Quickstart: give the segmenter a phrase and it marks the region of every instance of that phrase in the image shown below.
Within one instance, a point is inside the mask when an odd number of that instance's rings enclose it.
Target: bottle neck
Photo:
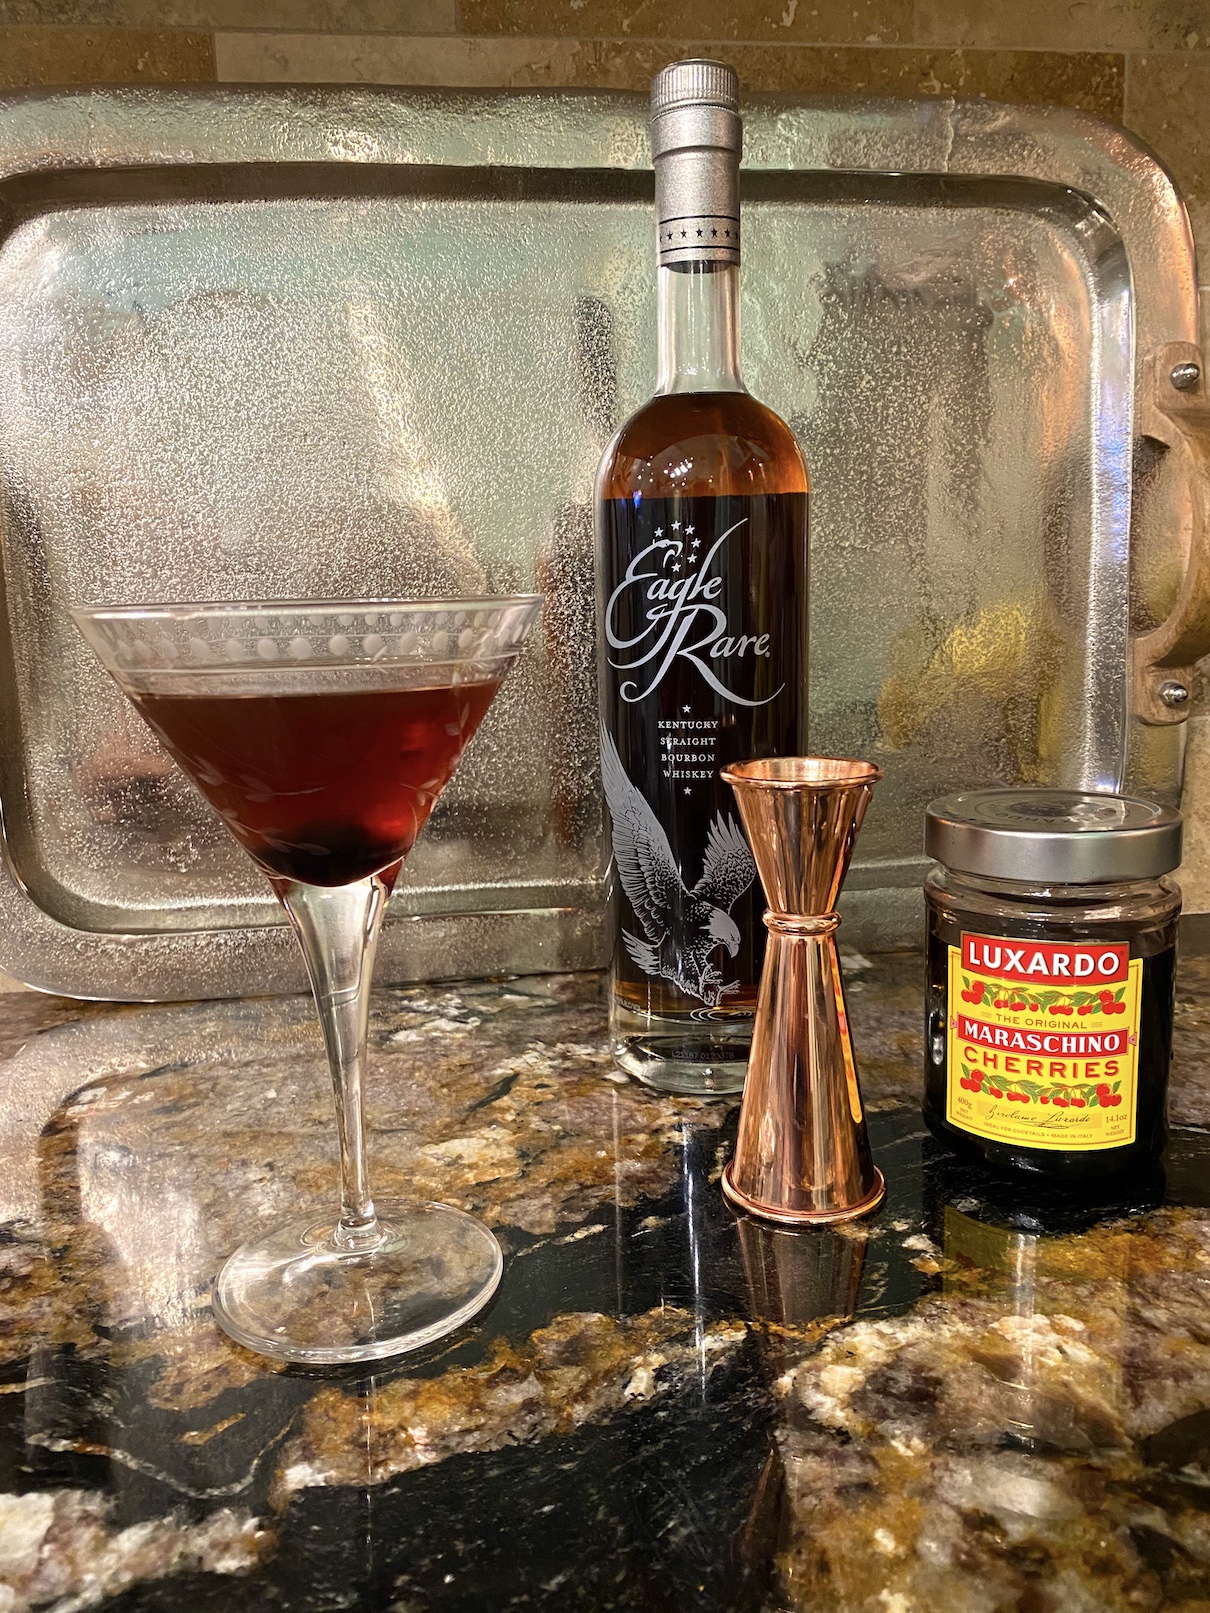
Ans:
[[[658,372],[656,394],[684,392],[744,392],[739,366],[739,265],[717,262],[690,262],[658,268],[657,274]]]
[[[655,173],[658,323],[658,393],[744,391],[739,368],[740,161],[742,133],[735,111],[708,104],[670,109],[652,120],[652,143]]]

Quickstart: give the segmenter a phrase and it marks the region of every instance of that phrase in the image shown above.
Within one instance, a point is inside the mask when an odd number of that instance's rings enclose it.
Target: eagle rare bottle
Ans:
[[[618,430],[599,467],[596,497],[602,769],[612,839],[610,1029],[613,1056],[619,1067],[657,1089],[699,1095],[734,1093],[743,1086],[764,947],[763,898],[731,793],[718,774],[733,761],[803,752],[806,741],[808,474],[789,426],[747,392],[739,373],[739,163],[742,137],[735,71],[717,62],[689,60],[662,69],[652,88],[651,135],[656,177],[658,365],[657,393]]]

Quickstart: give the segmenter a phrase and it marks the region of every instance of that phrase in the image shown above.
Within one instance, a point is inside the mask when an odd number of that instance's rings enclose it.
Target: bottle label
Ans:
[[[721,950],[734,959],[743,938],[731,911],[737,900],[748,892],[756,877],[756,866],[736,818],[718,811],[708,829],[699,878],[687,882],[673,854],[669,839],[639,787],[627,776],[608,731],[601,729],[602,776],[612,821],[612,848],[619,881],[641,926],[641,934],[624,928],[622,939],[629,957],[645,976],[665,978],[685,995],[713,1008],[738,989],[738,982],[725,980],[717,959]]]
[[[1120,1147],[1135,1141],[1142,960],[1131,960],[1127,943],[1047,943],[963,933],[960,947],[949,947],[946,1118],[951,1125],[988,1140],[1040,1149],[1075,1151]]]
[[[652,540],[636,552],[606,602],[604,630],[609,668],[619,675],[618,696],[630,705],[652,696],[679,662],[693,668],[713,692],[728,704],[753,707],[770,703],[781,693],[785,682],[753,699],[743,692],[749,666],[761,660],[777,665],[770,631],[746,632],[728,616],[735,603],[725,593],[731,550],[743,547],[750,518],[743,514],[722,532],[701,534],[693,521],[669,520],[667,527],[654,526]]]
[[[600,603],[602,698],[601,757],[621,926],[615,964],[620,979],[646,1000],[703,1017],[753,1006],[764,939],[756,869],[738,818],[733,794],[718,775],[728,763],[757,756],[795,754],[805,664],[805,601],[801,584],[807,511],[805,494],[617,500],[602,507],[603,570]]]

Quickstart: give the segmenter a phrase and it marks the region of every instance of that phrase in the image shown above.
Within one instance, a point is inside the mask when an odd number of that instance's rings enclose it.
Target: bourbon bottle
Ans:
[[[687,60],[663,68],[652,83],[651,136],[656,178],[659,373],[655,395],[622,426],[602,457],[596,496],[602,769],[611,830],[611,908],[614,938],[609,1029],[615,1063],[653,1087],[688,1094],[726,1094],[742,1089],[764,946],[760,888],[731,793],[718,777],[721,767],[744,759],[801,753],[806,739],[808,474],[788,425],[746,391],[739,372],[740,159],[742,134],[736,73],[717,61]]]

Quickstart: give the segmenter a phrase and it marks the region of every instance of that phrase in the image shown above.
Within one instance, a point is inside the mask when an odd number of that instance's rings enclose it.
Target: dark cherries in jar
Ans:
[[[1001,1170],[1084,1184],[1143,1168],[1164,1149],[1180,890],[1169,875],[1181,859],[1180,813],[1152,803],[1116,795],[1045,789],[974,790],[935,801],[926,812],[926,852],[939,863],[924,885],[928,915],[925,1118],[934,1133],[958,1152]]]

